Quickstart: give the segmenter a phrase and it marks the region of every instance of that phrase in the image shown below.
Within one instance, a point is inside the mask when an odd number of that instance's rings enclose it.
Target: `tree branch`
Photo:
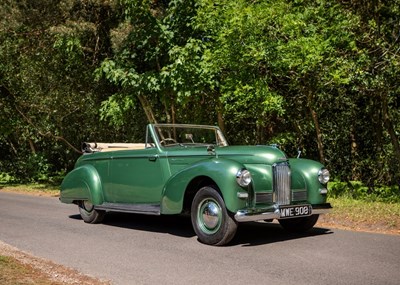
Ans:
[[[52,138],[58,141],[62,141],[73,150],[78,153],[82,155],[82,151],[81,151],[73,146],[73,145],[64,138],[60,136],[57,136],[53,134],[50,132],[44,133],[21,111],[16,105],[15,108],[17,111],[27,123],[33,127],[39,135],[45,137]]]

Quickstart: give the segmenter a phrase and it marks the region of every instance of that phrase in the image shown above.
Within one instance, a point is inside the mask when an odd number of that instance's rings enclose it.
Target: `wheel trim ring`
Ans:
[[[214,199],[210,198],[206,198],[199,203],[197,214],[197,218],[198,224],[200,228],[204,233],[209,235],[214,234],[219,230],[222,223],[222,211],[221,207],[218,202]]]

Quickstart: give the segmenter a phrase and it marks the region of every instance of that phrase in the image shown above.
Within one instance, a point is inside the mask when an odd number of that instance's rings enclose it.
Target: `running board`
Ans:
[[[158,204],[137,204],[117,203],[103,203],[103,204],[95,206],[93,207],[97,210],[113,211],[118,212],[134,213],[139,214],[156,215],[160,215],[160,205]]]

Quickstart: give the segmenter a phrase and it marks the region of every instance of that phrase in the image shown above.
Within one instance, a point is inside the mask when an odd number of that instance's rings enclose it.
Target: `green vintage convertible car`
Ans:
[[[225,245],[234,237],[239,223],[253,221],[271,221],[276,218],[284,228],[290,231],[306,231],[314,226],[320,214],[327,213],[332,207],[326,202],[327,186],[329,171],[319,162],[297,158],[288,158],[277,146],[229,146],[220,129],[214,126],[157,124],[149,124],[146,130],[146,139],[144,143],[83,143],[83,154],[76,163],[75,167],[65,178],[61,186],[60,201],[66,203],[77,204],[82,218],[87,223],[100,223],[106,212],[113,211],[157,215],[165,215],[190,213],[194,230],[201,242],[212,245]]]

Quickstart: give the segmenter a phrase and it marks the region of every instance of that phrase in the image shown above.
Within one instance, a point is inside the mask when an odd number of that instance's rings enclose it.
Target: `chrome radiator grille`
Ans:
[[[291,200],[291,174],[289,166],[287,162],[283,162],[281,163],[277,163],[273,165],[273,188],[274,202],[279,205],[286,205],[290,204]]]

